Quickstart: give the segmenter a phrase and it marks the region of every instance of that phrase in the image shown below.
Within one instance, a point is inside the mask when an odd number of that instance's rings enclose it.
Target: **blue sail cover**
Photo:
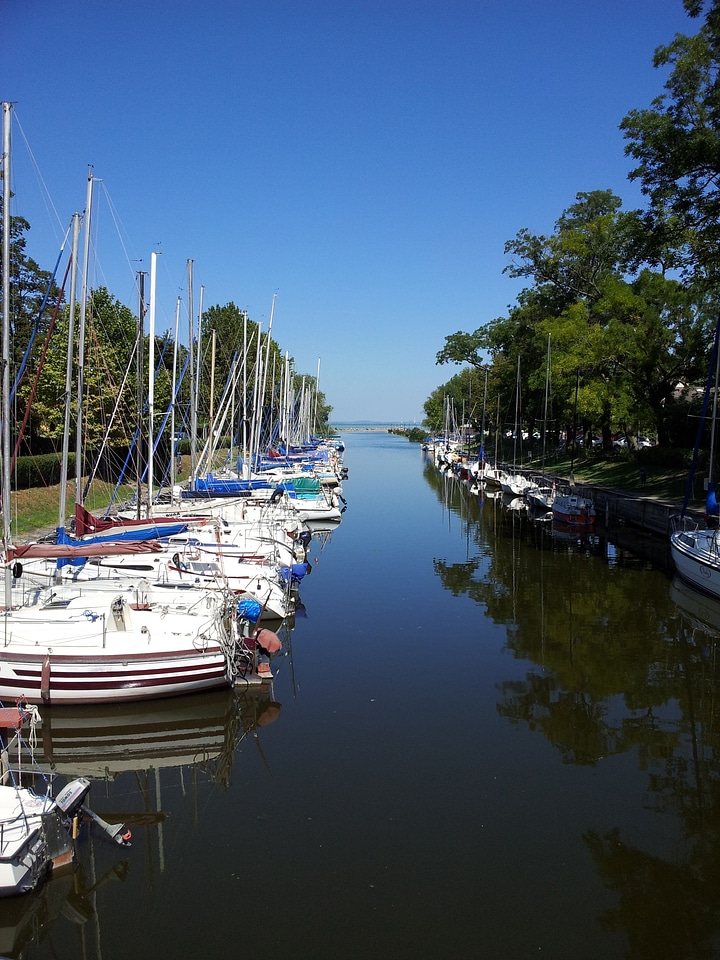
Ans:
[[[717,500],[714,485],[711,481],[708,486],[706,501],[706,517],[708,520],[713,519],[716,521],[720,515],[720,507]]]
[[[290,566],[284,566],[280,567],[279,572],[282,579],[287,585],[288,581],[292,583],[299,583],[311,570],[309,563],[297,563]]]
[[[258,621],[262,613],[262,606],[257,600],[248,597],[241,599],[237,604],[236,611],[238,618],[245,619],[254,624]]]
[[[216,478],[209,472],[205,478],[198,477],[194,482],[192,493],[197,493],[208,496],[225,496],[246,493],[252,490],[263,489],[270,489],[271,485],[268,481],[255,479],[238,479]]]

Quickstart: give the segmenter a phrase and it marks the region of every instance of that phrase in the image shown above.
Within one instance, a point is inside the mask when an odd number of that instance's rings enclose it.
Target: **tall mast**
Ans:
[[[546,364],[546,375],[545,394],[544,415],[543,439],[542,450],[542,465],[543,475],[545,470],[546,450],[546,441],[548,417],[550,379],[551,337],[548,333],[547,355]]]
[[[62,450],[59,515],[58,525],[61,530],[65,527],[68,471],[70,424],[74,345],[74,334],[76,307],[76,292],[80,226],[81,218],[79,213],[74,213],[73,220],[71,275],[69,307],[65,394],[64,424]]]
[[[242,425],[243,423],[242,438],[243,478],[250,479],[249,453],[248,444],[247,418],[248,414],[247,395],[248,386],[247,375],[248,357],[247,326],[248,316],[247,311],[243,311],[243,404]]]
[[[176,306],[173,359],[171,401],[171,456],[170,483],[171,497],[174,496],[174,492],[176,473],[175,453],[177,445],[176,434],[177,374],[179,324],[181,299],[178,295]]]
[[[143,414],[144,352],[145,286],[145,272],[139,271],[138,276],[139,304],[138,309],[138,320],[136,338],[136,387],[137,433],[135,447],[135,458],[136,468],[135,472],[136,492],[136,516],[140,520],[142,505],[142,486]]]
[[[83,500],[82,492],[83,448],[82,434],[83,430],[84,357],[85,347],[85,339],[88,293],[88,282],[92,211],[93,183],[92,166],[88,167],[88,175],[85,214],[85,227],[83,257],[83,266],[79,325],[78,360],[77,392],[76,443],[76,503],[82,504]]]
[[[190,470],[191,482],[194,484],[197,461],[197,395],[194,360],[193,278],[193,260],[187,259],[188,281],[188,308],[189,338],[188,342],[190,382],[190,455],[191,459]]]
[[[9,402],[10,386],[10,184],[10,154],[11,142],[10,137],[11,103],[3,102],[2,168],[3,176],[2,285],[2,469],[3,478],[2,489],[3,543],[6,551],[10,544],[10,522],[11,490],[9,470],[10,460],[10,406]],[[11,609],[12,604],[11,579],[10,567],[5,567],[5,610]]]
[[[157,258],[160,254],[154,250],[151,255],[150,291],[149,330],[148,367],[148,482],[147,515],[150,516],[153,499],[154,465],[154,384],[155,376],[154,372],[155,356],[155,322]]]
[[[318,415],[317,417],[318,409],[319,392],[320,376],[320,372],[321,358],[318,358],[317,367],[317,372],[315,388],[314,408],[313,419],[313,433],[318,434]]]

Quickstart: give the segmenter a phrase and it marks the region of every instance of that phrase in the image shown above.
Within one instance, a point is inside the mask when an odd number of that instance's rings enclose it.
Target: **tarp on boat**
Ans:
[[[158,517],[134,519],[118,517],[96,517],[79,504],[75,506],[75,536],[82,537],[109,533],[115,537],[125,539],[155,539],[174,535],[184,532],[191,521],[187,518]],[[204,518],[193,519],[192,523],[206,523]]]
[[[102,556],[157,553],[163,551],[162,545],[156,540],[146,540],[144,541],[113,541],[98,543],[85,542],[81,543],[70,542],[60,543],[49,543],[39,542],[9,546],[6,551],[6,559],[8,563],[20,559],[72,559]]]

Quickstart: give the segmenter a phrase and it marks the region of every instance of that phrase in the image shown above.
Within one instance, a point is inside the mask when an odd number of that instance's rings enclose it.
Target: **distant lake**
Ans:
[[[134,814],[133,847],[121,850],[95,834],[81,843],[82,872],[69,884],[56,880],[30,899],[0,904],[0,955],[46,960],[241,957],[280,960],[527,960],[653,960],[720,956],[720,657],[720,608],[673,582],[663,542],[645,542],[625,528],[587,537],[564,537],[438,471],[403,437],[370,431],[344,434],[347,510],[337,529],[317,532],[310,548],[313,572],[302,584],[300,616],[281,633],[285,647],[273,664],[276,679],[265,694],[220,695],[146,707],[146,744],[128,710],[82,711],[80,718],[49,710],[44,744],[56,771],[96,764],[90,804],[103,817]]]

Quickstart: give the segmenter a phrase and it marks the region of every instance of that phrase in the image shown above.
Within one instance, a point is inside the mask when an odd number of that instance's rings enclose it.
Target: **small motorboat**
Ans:
[[[32,789],[10,785],[0,785],[0,897],[9,897],[29,892],[37,887],[51,872],[72,863],[74,856],[73,839],[81,814],[85,814],[119,844],[130,845],[130,834],[122,824],[108,824],[89,809],[84,802],[90,789],[90,780],[81,777],[69,782],[56,797],[38,795]]]

